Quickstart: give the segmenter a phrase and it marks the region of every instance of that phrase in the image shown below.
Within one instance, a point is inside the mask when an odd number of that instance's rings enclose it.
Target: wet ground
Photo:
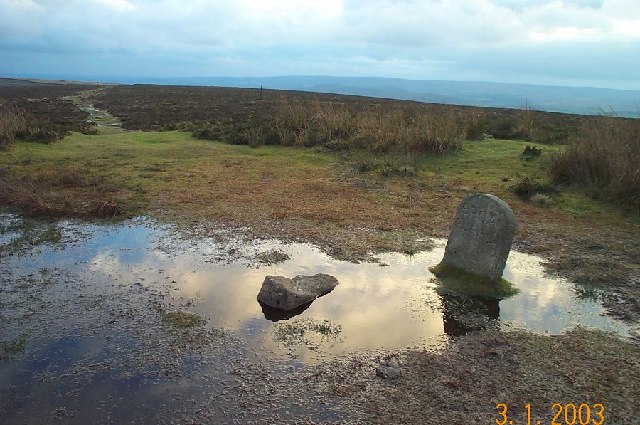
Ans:
[[[628,325],[605,315],[597,293],[578,293],[571,282],[546,276],[538,258],[512,251],[504,275],[520,292],[501,302],[457,297],[443,293],[428,268],[441,261],[445,242],[437,239],[433,250],[414,255],[384,254],[375,262],[358,264],[335,260],[310,245],[265,241],[249,243],[223,228],[215,238],[186,238],[173,228],[144,218],[108,225],[69,222],[27,223],[16,215],[0,215],[0,321],[0,423],[48,423],[55,419],[67,423],[180,422],[195,420],[228,423],[266,422],[270,417],[346,422],[349,414],[288,377],[319,363],[353,354],[383,355],[386,351],[409,347],[440,350],[453,338],[476,329],[525,329],[540,333],[560,334],[578,324],[614,332],[626,338],[635,332]],[[264,310],[255,299],[265,275],[308,275],[318,273],[330,273],[341,282],[335,290],[288,317]],[[180,326],[171,319],[180,311],[198,319],[193,326]]]

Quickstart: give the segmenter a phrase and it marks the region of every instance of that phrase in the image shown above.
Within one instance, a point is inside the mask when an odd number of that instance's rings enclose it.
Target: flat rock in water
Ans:
[[[300,306],[311,302],[317,298],[330,292],[337,286],[338,280],[334,277],[327,274],[318,274],[311,276],[297,276],[292,279],[282,276],[266,276],[264,280],[260,291],[257,296],[258,302],[277,309],[290,310]]]
[[[501,278],[509,254],[516,229],[516,221],[510,206],[496,196],[488,194],[476,194],[465,198],[459,207],[448,240],[442,263],[453,266],[478,276],[492,280],[497,280]]]

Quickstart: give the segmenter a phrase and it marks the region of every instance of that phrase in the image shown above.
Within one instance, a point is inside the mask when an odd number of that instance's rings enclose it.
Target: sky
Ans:
[[[104,81],[125,77],[201,77],[214,76],[251,77],[291,75],[372,76],[427,80],[460,80],[579,86],[640,90],[640,0],[225,0],[0,0],[0,76],[25,77],[90,77]]]

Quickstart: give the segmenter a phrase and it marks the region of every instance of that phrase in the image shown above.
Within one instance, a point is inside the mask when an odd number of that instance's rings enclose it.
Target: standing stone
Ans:
[[[493,281],[501,278],[512,244],[516,228],[516,221],[510,206],[496,196],[488,194],[476,194],[466,197],[459,207],[449,236],[442,264],[452,266],[473,274]]]

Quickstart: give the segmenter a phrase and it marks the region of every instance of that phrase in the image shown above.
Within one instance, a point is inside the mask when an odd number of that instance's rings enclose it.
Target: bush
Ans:
[[[465,131],[465,138],[468,140],[483,140],[487,132],[487,122],[482,113],[474,113],[468,115],[467,122],[468,120]]]
[[[309,104],[301,103],[283,103],[277,109],[272,126],[281,145],[312,146],[323,146],[333,151],[355,149],[362,149],[376,153],[384,153],[396,151],[407,153],[432,153],[439,154],[459,148],[462,129],[454,110],[441,114],[429,113],[423,110],[413,110],[397,107],[390,107],[383,109],[356,111],[345,105],[334,103],[323,103],[317,102]]]
[[[611,200],[622,205],[640,210],[640,119],[619,119],[611,117],[599,117],[585,123],[577,136],[571,138],[569,143],[564,152],[552,158],[551,175],[555,182],[562,183],[575,183],[585,186],[591,195],[598,198]]]
[[[530,179],[529,177],[523,177],[512,187],[513,191],[522,199],[528,200],[537,194],[552,194],[557,192],[557,190],[549,184]]]
[[[20,111],[12,105],[8,104],[6,105],[0,105],[0,147],[5,147],[11,143],[16,139],[16,134],[24,130],[26,122],[21,111]]]
[[[539,157],[542,153],[542,149],[528,145],[527,145],[522,153],[523,158],[527,160],[530,160]]]

